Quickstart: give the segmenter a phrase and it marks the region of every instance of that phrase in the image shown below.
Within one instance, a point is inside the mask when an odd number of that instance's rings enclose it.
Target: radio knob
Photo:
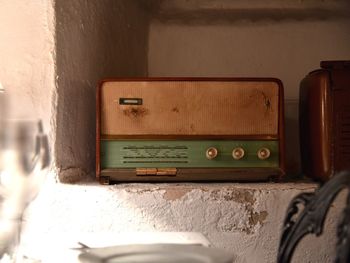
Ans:
[[[211,147],[207,149],[206,152],[206,158],[210,160],[211,160],[217,157],[218,153],[218,151],[215,147]]]
[[[269,158],[271,154],[270,150],[267,148],[262,148],[258,150],[257,154],[259,159],[264,160]]]
[[[244,157],[245,152],[243,148],[239,147],[235,148],[234,148],[232,152],[232,155],[233,159],[238,160]]]

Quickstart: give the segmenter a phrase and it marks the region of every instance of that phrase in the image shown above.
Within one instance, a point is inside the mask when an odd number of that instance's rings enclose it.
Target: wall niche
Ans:
[[[63,182],[72,182],[94,177],[95,153],[95,89],[100,79],[108,77],[122,77],[161,76],[180,77],[187,76],[228,77],[276,77],[281,79],[285,88],[286,139],[287,152],[287,169],[290,174],[297,174],[300,170],[298,139],[298,98],[299,82],[309,71],[318,68],[320,60],[333,60],[350,58],[350,4],[346,1],[300,1],[294,0],[282,1],[276,0],[262,1],[196,0],[135,0],[127,1],[105,0],[94,2],[75,0],[73,1],[56,1],[56,43],[58,95],[57,132],[55,147],[56,163],[59,173],[59,180]]]

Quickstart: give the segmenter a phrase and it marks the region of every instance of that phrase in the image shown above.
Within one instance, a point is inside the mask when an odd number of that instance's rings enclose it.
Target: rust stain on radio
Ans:
[[[129,107],[123,110],[124,115],[129,117],[136,118],[143,117],[149,113],[149,110],[143,107]]]
[[[178,107],[173,107],[172,110],[172,112],[179,113],[179,111]]]
[[[271,109],[271,104],[270,100],[266,94],[262,91],[261,90],[262,99],[263,97],[265,108],[266,106],[266,111],[272,110]]]
[[[270,99],[266,94],[264,91],[258,90],[254,90],[253,94],[249,96],[251,97],[252,101],[259,101],[263,100],[263,104],[267,112],[271,110],[271,103]]]
[[[195,131],[194,124],[191,124],[190,127],[191,131],[194,132]]]

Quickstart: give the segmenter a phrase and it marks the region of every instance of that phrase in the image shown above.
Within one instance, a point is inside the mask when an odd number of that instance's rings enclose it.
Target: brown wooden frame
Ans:
[[[312,71],[301,81],[299,97],[299,108],[301,161],[303,173],[309,177],[324,182],[330,179],[335,173],[346,169],[350,169],[350,155],[344,152],[349,152],[350,148],[349,144],[350,140],[342,141],[343,125],[350,125],[350,120],[343,120],[348,123],[343,123],[340,114],[345,112],[350,113],[349,99],[350,93],[350,61],[321,61],[321,69]],[[346,133],[350,132],[348,127]]]

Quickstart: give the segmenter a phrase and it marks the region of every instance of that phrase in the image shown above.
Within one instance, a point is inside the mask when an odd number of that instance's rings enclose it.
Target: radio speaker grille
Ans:
[[[119,134],[128,135],[209,135],[269,135],[273,137],[278,137],[279,85],[273,81],[111,81],[103,84],[101,95],[102,102],[101,113],[101,135],[115,135]]]

